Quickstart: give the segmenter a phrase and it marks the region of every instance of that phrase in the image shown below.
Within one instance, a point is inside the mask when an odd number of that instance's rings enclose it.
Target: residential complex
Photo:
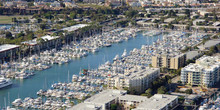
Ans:
[[[204,56],[198,59],[197,59],[195,64],[190,64],[185,67],[181,70],[181,79],[182,83],[192,85],[199,85],[203,86],[210,87],[214,85],[219,81],[220,77],[220,57],[218,56],[213,57],[209,56]]]
[[[161,55],[157,54],[157,55],[152,56],[152,66],[156,68],[163,68],[174,69],[178,69],[183,66],[184,66],[186,59],[186,54],[176,54],[178,55],[172,54],[167,54]]]
[[[208,1],[194,0],[105,0],[107,1],[101,0],[83,0],[84,3],[92,3],[99,4],[106,3],[107,5],[120,6],[125,3],[130,6],[134,7],[138,7],[143,6],[141,7],[156,6],[167,6],[174,7],[175,5],[184,6],[190,5],[193,6],[215,6],[219,5],[219,2],[209,3],[206,2]],[[35,8],[39,10],[38,8],[42,8],[49,9],[49,8],[54,9],[62,9],[65,7],[70,7],[68,8],[75,7],[76,7],[75,1],[71,0],[58,1],[54,0],[38,0],[33,3],[33,6],[28,4],[29,2],[23,0],[9,1],[6,0],[5,2],[4,0],[2,5],[7,8],[11,8],[16,7],[21,9],[25,9],[26,8],[29,10],[33,8]],[[63,2],[64,6],[60,4],[62,4]],[[75,0],[77,1],[79,0]]]
[[[125,95],[119,96],[117,102],[118,105],[123,105],[121,106],[125,109],[123,110],[130,110],[132,107],[135,108],[141,103],[144,102],[149,101],[149,98],[145,97],[147,96],[143,96],[131,95],[127,94]]]
[[[178,96],[167,95],[161,94],[156,94],[150,98],[148,98],[145,96],[128,95],[126,92],[127,91],[115,90],[105,90],[101,92],[84,101],[85,102],[76,105],[69,109],[72,110],[110,110],[111,104],[114,104],[121,105],[122,108],[120,109],[127,110],[131,110],[129,109],[138,110],[168,110],[169,107],[174,107],[178,102]]]
[[[20,46],[19,45],[5,44],[4,45],[0,45],[0,63],[2,63],[6,57],[7,58],[8,58],[12,56],[15,56],[16,52],[18,51]]]
[[[86,24],[78,24],[76,25],[75,25],[61,29],[61,30],[70,32],[75,31],[79,29],[90,25]]]
[[[115,88],[115,87],[119,89],[127,89],[131,91],[139,92],[143,92],[144,91],[148,88],[150,87],[151,82],[152,82],[157,78],[159,77],[160,72],[159,68],[158,68],[140,67],[139,68],[135,68],[130,70],[126,70],[124,74],[122,75],[113,76],[108,78],[108,88]]]
[[[21,42],[21,44],[26,45],[35,51],[46,50],[44,49],[49,49],[60,46],[61,44],[61,40],[59,36],[54,36],[46,35],[39,38],[36,38],[32,40],[28,41]]]
[[[127,92],[123,90],[107,90],[103,91],[85,100],[84,103],[81,103],[77,105],[70,109],[73,110],[106,110],[110,109],[110,105],[113,104],[115,104],[117,102],[117,98],[120,96],[125,95]]]
[[[169,95],[161,94],[155,94],[155,95],[148,99],[148,101],[145,101],[138,106],[136,106],[138,107],[132,110],[168,110],[172,108],[176,105],[178,104],[178,96]]]

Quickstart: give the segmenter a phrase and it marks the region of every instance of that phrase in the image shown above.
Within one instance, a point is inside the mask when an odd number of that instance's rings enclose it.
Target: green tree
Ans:
[[[41,17],[40,19],[39,17],[37,20],[37,23],[41,23],[42,21]]]
[[[177,81],[178,85],[179,84],[183,83],[181,81]]]
[[[52,19],[53,17],[51,13],[52,12],[47,12],[49,13],[45,13],[44,16],[44,17],[48,19]]]
[[[40,24],[40,28],[43,30],[46,29],[46,24]]]
[[[191,10],[187,9],[186,8],[185,13],[189,19],[190,16],[190,11]]]
[[[3,10],[4,9],[0,8],[0,14],[3,14]]]
[[[173,26],[170,22],[168,25],[168,28],[173,29],[174,28],[174,24]]]
[[[13,17],[12,20],[12,22],[15,22],[13,23],[17,22],[17,18],[15,17]]]
[[[145,93],[148,98],[152,96],[152,94],[153,90],[150,88],[146,90]]]
[[[70,101],[72,102],[70,102],[71,106],[75,105],[74,102]]]
[[[159,88],[158,87],[157,93],[160,94],[165,94],[167,91],[166,87],[162,86]]]
[[[73,19],[75,19],[77,14],[73,12],[70,13],[70,18]]]
[[[188,94],[192,94],[192,89],[189,89],[185,90],[185,93]]]
[[[172,82],[172,80],[170,79],[168,79],[168,84],[171,84]]]
[[[28,2],[28,7],[34,6],[34,3],[32,2]]]
[[[37,43],[41,43],[45,42],[44,39],[40,38],[38,38],[37,41]]]
[[[186,27],[186,30],[190,30],[190,26],[188,24]]]
[[[21,32],[17,34],[17,37],[24,37],[25,35],[22,30]]]
[[[126,11],[125,14],[128,18],[132,18],[136,17],[136,16],[138,13],[138,11],[134,10],[128,10],[130,11]]]
[[[31,32],[27,34],[27,39],[29,40],[30,38],[30,40],[35,38],[35,36],[33,32]]]
[[[113,110],[117,110],[117,104],[111,104],[111,105],[110,109]]]
[[[217,53],[218,52],[218,48],[215,46],[210,47],[210,51],[209,49],[210,53]]]
[[[214,14],[213,22],[214,20],[214,22],[219,20],[218,19],[218,18],[216,14]]]
[[[8,31],[5,33],[5,37],[8,39],[13,39],[12,34],[12,33]]]
[[[171,9],[168,13],[168,16],[171,17],[175,17],[176,16],[176,12],[175,12],[172,10]]]

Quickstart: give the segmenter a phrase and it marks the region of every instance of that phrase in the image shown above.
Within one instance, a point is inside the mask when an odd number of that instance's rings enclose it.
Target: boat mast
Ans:
[[[8,105],[10,105],[10,93],[8,91]]]
[[[68,72],[68,84],[70,82],[69,79],[69,69]]]
[[[4,97],[5,108],[6,110],[6,98]]]

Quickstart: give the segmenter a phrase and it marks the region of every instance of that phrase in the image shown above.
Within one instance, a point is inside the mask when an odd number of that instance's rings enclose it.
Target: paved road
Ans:
[[[178,83],[176,82],[180,81],[180,76],[175,76],[177,77],[172,78],[172,83]]]
[[[164,30],[159,28],[145,27],[141,27],[138,29],[145,30],[149,29],[152,30],[163,30],[165,32],[176,32],[174,31],[178,32],[181,31],[189,33],[195,33],[195,31],[179,30],[175,30],[167,29]],[[196,33],[204,34],[213,35],[213,33],[212,33],[198,32]],[[215,35],[215,34],[214,33],[214,35]]]
[[[150,9],[155,10],[182,10],[186,9],[193,10],[200,10],[213,9],[219,8],[220,7],[216,7],[212,6],[213,7],[203,8],[146,8],[146,10]]]

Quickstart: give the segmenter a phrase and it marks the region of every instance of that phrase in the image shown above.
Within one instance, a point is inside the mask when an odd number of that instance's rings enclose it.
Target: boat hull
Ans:
[[[12,82],[11,81],[3,85],[0,85],[0,89],[1,89],[8,86],[12,85]]]

